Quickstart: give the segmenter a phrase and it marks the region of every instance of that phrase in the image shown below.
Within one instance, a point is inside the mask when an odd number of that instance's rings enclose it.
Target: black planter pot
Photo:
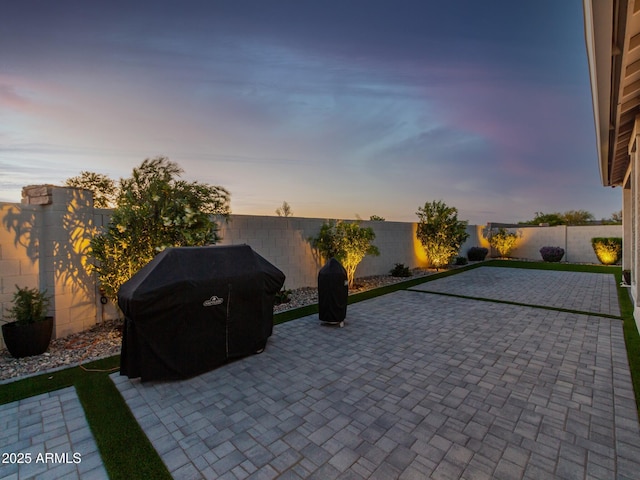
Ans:
[[[46,317],[44,321],[23,325],[19,325],[16,321],[2,325],[2,332],[5,344],[10,353],[13,357],[18,358],[42,354],[47,350],[52,336],[53,326],[53,317]]]

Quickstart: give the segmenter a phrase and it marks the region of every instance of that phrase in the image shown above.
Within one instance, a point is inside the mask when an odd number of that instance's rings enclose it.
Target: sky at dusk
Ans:
[[[275,209],[287,200],[295,216],[329,218],[384,217],[388,220],[417,221],[416,210],[427,201],[440,200],[459,209],[459,217],[475,224],[528,220],[536,213],[584,209],[602,219],[621,209],[621,190],[600,186],[581,0],[491,1],[364,0],[174,1],[21,1],[4,2],[0,19],[0,201],[19,202],[23,185],[61,183],[85,169],[124,178],[146,158],[165,155],[185,169],[183,178],[226,187],[231,193],[231,209],[234,214],[275,215]]]

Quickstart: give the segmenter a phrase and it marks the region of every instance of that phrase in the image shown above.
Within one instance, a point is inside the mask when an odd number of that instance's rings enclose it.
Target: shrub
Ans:
[[[13,306],[7,310],[8,318],[15,318],[18,325],[26,325],[42,321],[46,318],[47,310],[51,300],[51,296],[47,296],[47,290],[41,291],[36,288],[20,287],[16,284],[16,291],[13,295]]]
[[[218,226],[212,216],[217,215],[227,218],[229,211],[229,194],[224,188],[200,183],[179,180],[182,170],[178,165],[164,157],[144,160],[140,166],[133,169],[131,178],[121,180],[117,203],[106,231],[94,237],[91,243],[92,255],[97,261],[94,267],[106,296],[115,300],[120,286],[165,248],[175,246],[200,246],[214,244],[219,240]]]
[[[403,264],[401,263],[396,263],[394,267],[390,272],[390,275],[394,277],[410,277],[411,275],[410,269]]]
[[[619,261],[622,250],[622,238],[618,237],[596,237],[591,239],[592,246],[597,257],[600,262],[605,265],[611,265],[615,264]]]
[[[462,244],[469,236],[466,230],[467,222],[458,220],[456,208],[447,206],[443,201],[425,202],[424,207],[419,207],[417,214],[419,218],[416,235],[422,245],[431,265],[437,269],[448,264],[459,251]]]
[[[358,222],[337,222],[332,220],[323,224],[317,237],[309,239],[313,247],[317,249],[323,257],[327,260],[334,257],[341,263],[347,272],[349,288],[353,287],[353,283],[357,266],[366,255],[379,255],[379,249],[372,243],[375,238],[375,233],[371,227],[361,228]]]
[[[293,290],[289,290],[284,287],[275,295],[275,302],[274,300],[275,305],[281,305],[279,304],[289,303],[291,300],[290,296]]]
[[[484,261],[488,253],[488,249],[483,247],[470,247],[467,252],[467,257],[469,261]]]
[[[454,259],[454,265],[460,266],[462,265],[466,265],[468,262],[467,258],[462,256],[456,256]]]
[[[509,232],[504,228],[499,228],[497,232],[490,232],[489,238],[489,242],[492,247],[495,248],[500,257],[508,257],[515,246],[519,237],[517,233]]]
[[[543,260],[546,262],[560,262],[565,253],[564,249],[560,247],[544,246],[539,250]]]

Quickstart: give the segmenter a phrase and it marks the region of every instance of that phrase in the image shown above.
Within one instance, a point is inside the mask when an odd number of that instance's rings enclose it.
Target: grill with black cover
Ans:
[[[249,355],[263,350],[273,329],[273,307],[275,296],[284,285],[285,275],[277,268],[258,254],[248,245],[229,246],[181,247],[165,249],[121,287],[118,294],[118,303],[125,317],[121,357],[121,374],[144,380],[169,380],[187,378],[213,369],[235,358]]]
[[[348,281],[347,272],[337,259],[331,258],[320,270],[318,274],[318,287],[319,319],[328,324],[339,324],[342,326],[346,316],[348,297]]]

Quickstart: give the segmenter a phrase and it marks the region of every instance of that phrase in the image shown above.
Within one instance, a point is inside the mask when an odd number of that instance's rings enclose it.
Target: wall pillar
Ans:
[[[43,227],[40,242],[40,289],[46,289],[52,297],[52,307],[55,320],[55,337],[61,337],[88,329],[96,323],[97,312],[96,303],[95,278],[89,270],[88,256],[91,239],[94,233],[93,218],[93,198],[90,191],[76,188],[41,185],[24,188],[22,204],[41,205]]]

